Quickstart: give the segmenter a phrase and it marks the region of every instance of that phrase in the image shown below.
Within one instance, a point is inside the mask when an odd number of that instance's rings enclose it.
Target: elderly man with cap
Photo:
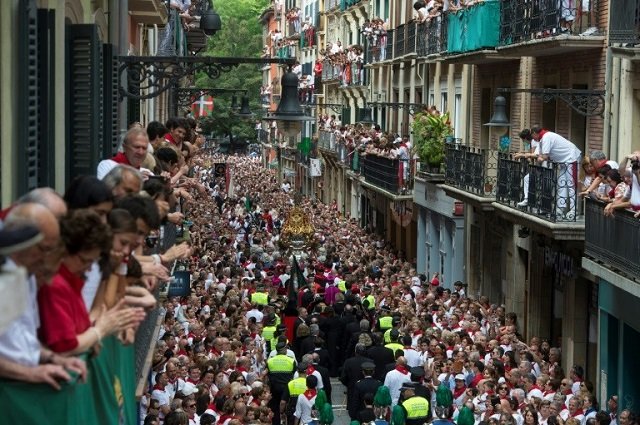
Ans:
[[[289,382],[293,377],[294,372],[296,368],[296,361],[287,355],[287,346],[284,342],[280,342],[276,345],[277,355],[267,360],[268,376],[272,395],[272,399],[269,403],[269,408],[274,412],[273,424],[280,424],[280,403],[283,394]]]
[[[286,418],[287,424],[294,424],[294,413],[298,397],[305,392],[307,388],[306,381],[307,376],[306,371],[308,364],[302,360],[297,366],[297,372],[296,376],[288,382],[286,387],[285,387],[280,400],[280,414]]]
[[[366,345],[359,343],[355,345],[355,356],[347,359],[344,363],[340,378],[340,382],[347,388],[347,412],[357,412],[355,402],[356,404],[356,398],[354,397],[356,384],[362,375],[362,365],[365,363],[372,363],[372,359],[365,356],[366,352]]]
[[[376,393],[377,389],[382,385],[382,382],[374,378],[373,375],[375,368],[375,364],[372,362],[364,362],[361,366],[364,377],[355,384],[353,397],[356,399],[352,406],[353,410],[348,412],[352,420],[357,420],[358,413],[365,408],[365,395],[370,394],[372,399]]]

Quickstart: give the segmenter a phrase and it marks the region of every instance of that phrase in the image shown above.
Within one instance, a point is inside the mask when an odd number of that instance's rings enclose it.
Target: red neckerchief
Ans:
[[[407,375],[409,372],[405,366],[399,365],[394,369],[405,375]]]
[[[188,356],[188,354],[186,350],[182,349],[180,349],[177,354],[177,356],[182,356],[180,355]]]
[[[578,409],[575,414],[571,415],[571,417],[575,417],[574,418],[580,415],[584,415],[584,411],[582,409]]]
[[[467,389],[466,386],[461,387],[463,388],[454,388],[453,392],[453,396],[454,400],[460,397],[466,390]]]
[[[227,419],[231,419],[233,417],[232,415],[224,414],[219,417],[218,422],[219,424],[223,424]]]
[[[165,140],[172,144],[173,145],[177,145],[176,141],[170,133],[167,133],[165,136]]]
[[[240,366],[235,369],[239,372],[247,372],[247,369],[243,367]]]
[[[310,400],[317,395],[317,390],[315,389],[308,389],[302,394],[309,400]]]
[[[543,396],[547,397],[546,396],[551,394],[555,394],[556,392],[552,390],[548,390],[550,391],[545,391],[543,392]]]
[[[159,384],[155,384],[153,388],[153,390],[156,390],[165,391],[165,388]]]
[[[210,350],[210,353],[217,356],[221,356],[222,354],[221,352],[214,347],[213,346]]]
[[[119,164],[122,164],[132,166],[125,154],[122,152],[118,152],[112,159],[113,161]]]
[[[491,396],[495,394],[495,392],[490,389],[485,392],[485,393],[487,396]]]
[[[190,377],[186,379],[186,382],[191,383],[195,385],[198,385],[199,383],[199,379],[198,381],[192,380]]]
[[[529,391],[531,391],[535,389],[537,389],[541,391],[543,390],[538,386],[536,385],[538,384],[534,384]]]
[[[316,369],[312,366],[314,365],[309,365],[306,370],[306,374],[307,376],[312,375],[315,371]]]
[[[540,129],[542,130],[538,133],[539,137],[539,140],[541,140],[544,135],[549,131],[545,129]]]

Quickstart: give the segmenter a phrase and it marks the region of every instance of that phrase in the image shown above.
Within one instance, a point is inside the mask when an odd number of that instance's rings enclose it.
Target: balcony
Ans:
[[[418,56],[428,56],[441,54],[447,52],[447,35],[446,14],[441,14],[426,22],[417,24],[416,34],[416,52]]]
[[[302,31],[300,39],[300,48],[308,48],[316,46],[316,27],[310,27],[307,29]]]
[[[405,23],[397,27],[395,31],[394,50],[393,59],[404,56],[405,52]]]
[[[332,11],[332,10],[337,8],[340,6],[341,2],[340,0],[326,0],[325,7],[326,7],[326,11]]]
[[[479,205],[484,209],[493,209],[489,206],[495,199],[498,154],[496,150],[478,148],[457,143],[450,143],[445,145],[445,186],[445,191],[449,191],[452,197],[463,198],[472,203]]]
[[[158,56],[186,56],[188,51],[187,44],[187,40],[180,16],[175,9],[170,9],[167,22],[163,29],[160,31],[159,42],[157,53]]]
[[[413,188],[413,168],[411,162],[407,160],[394,159],[370,154],[361,156],[361,161],[362,173],[364,177],[364,183],[369,185],[374,188],[393,197],[402,196],[410,196]]]
[[[616,0],[615,7],[610,7],[609,38],[609,43],[636,44],[640,43],[640,17],[637,12],[640,8],[640,0]]]
[[[587,198],[585,209],[585,226],[588,230],[585,234],[585,244],[584,255],[595,262],[603,265],[612,271],[623,275],[629,279],[637,281],[640,274],[640,239],[638,235],[640,231],[640,221],[633,217],[634,213],[628,210],[616,210],[612,217],[604,216],[604,203]]]
[[[363,0],[340,0],[340,10],[343,11],[344,11],[352,6],[354,6],[360,3]]]
[[[322,77],[322,81],[327,82],[340,79],[341,67],[333,64],[329,61],[325,61],[323,64]]]
[[[500,154],[498,162],[498,171],[496,201],[509,207],[518,209],[541,219],[553,222],[576,222],[578,216],[577,211],[578,202],[576,185],[572,176],[577,164],[568,164],[556,163],[549,161],[543,165],[532,164],[524,160],[514,160],[508,155]],[[518,203],[524,199],[526,191],[529,204],[525,207],[518,207]]]
[[[164,25],[166,22],[168,17],[167,8],[164,1],[158,0],[131,0],[129,3],[129,12],[132,19],[139,23],[147,25]]]
[[[365,63],[371,64],[384,61],[391,57],[393,44],[393,31],[388,31],[386,36],[383,38],[370,36],[365,41]]]
[[[600,10],[598,1],[582,0],[570,2],[551,0],[544,0],[532,2],[527,0],[503,0],[501,4],[500,19],[500,37],[499,44],[503,49],[508,48],[511,54],[517,54],[539,56],[564,53],[589,48],[602,48],[604,39],[602,32],[598,25]],[[635,15],[635,9],[631,9],[631,20]],[[545,48],[540,48],[539,43],[545,43]],[[619,8],[616,4],[611,10]],[[529,48],[535,44],[536,48]],[[525,50],[520,51],[519,46]]]
[[[337,152],[336,140],[336,136],[335,132],[324,130],[318,130],[318,143],[317,145],[318,149],[329,152],[333,152],[333,153]]]
[[[500,2],[496,1],[485,1],[458,11],[447,13],[445,17],[447,36],[447,54],[461,54],[486,49],[493,49],[498,45],[499,41],[500,29],[497,23],[500,22]]]

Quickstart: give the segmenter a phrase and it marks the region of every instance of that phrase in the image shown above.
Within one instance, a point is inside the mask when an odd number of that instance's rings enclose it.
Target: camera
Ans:
[[[631,169],[635,171],[640,169],[640,159],[638,159],[637,157],[631,160]]]
[[[145,245],[149,248],[154,248],[157,244],[159,237],[156,235],[150,235],[145,238]]]

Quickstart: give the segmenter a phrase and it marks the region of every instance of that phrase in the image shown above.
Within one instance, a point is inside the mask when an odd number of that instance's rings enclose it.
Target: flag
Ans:
[[[202,95],[198,100],[192,103],[192,112],[196,118],[206,116],[210,114],[213,110],[214,106],[214,100],[212,96]]]

